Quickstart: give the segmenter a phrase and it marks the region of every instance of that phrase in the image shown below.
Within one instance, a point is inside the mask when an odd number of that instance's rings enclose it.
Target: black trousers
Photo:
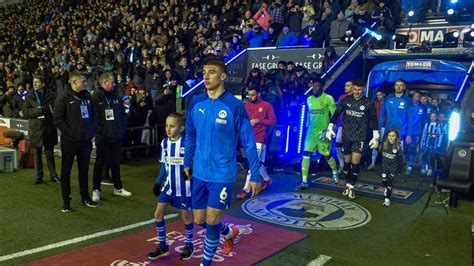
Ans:
[[[50,179],[58,178],[58,175],[56,171],[54,155],[54,147],[44,147],[44,152],[46,157],[47,165],[50,175]],[[41,180],[44,178],[43,165],[42,155],[43,151],[43,147],[35,147],[35,164],[36,178],[37,180]]]
[[[63,138],[61,140],[62,163],[61,174],[61,183],[62,197],[64,202],[67,203],[70,201],[71,188],[70,187],[70,178],[72,166],[75,158],[77,159],[78,175],[81,199],[84,200],[90,200],[89,190],[88,183],[88,176],[90,157],[91,152],[92,148],[92,144],[90,141],[82,142],[73,142]]]
[[[115,142],[113,143],[96,143],[96,158],[94,166],[93,187],[94,191],[96,189],[100,190],[100,187],[103,174],[103,170],[107,159],[110,164],[110,168],[115,189],[122,189],[122,184],[120,176],[120,170],[121,148],[121,142]]]

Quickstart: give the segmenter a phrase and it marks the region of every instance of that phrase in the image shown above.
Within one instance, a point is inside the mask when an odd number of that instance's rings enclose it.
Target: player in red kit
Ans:
[[[266,126],[271,126],[276,124],[276,117],[271,104],[260,99],[261,94],[258,88],[254,87],[248,88],[248,93],[250,101],[244,105],[248,115],[252,126],[256,141],[257,152],[261,163],[265,162],[266,147],[265,143],[266,137]],[[265,167],[262,163],[259,170],[259,174],[263,177],[264,182],[261,188],[263,190],[267,188],[272,182],[272,180],[266,171]],[[239,199],[244,199],[250,191],[249,183],[250,179],[250,170],[247,175],[245,184],[243,189],[236,197]]]

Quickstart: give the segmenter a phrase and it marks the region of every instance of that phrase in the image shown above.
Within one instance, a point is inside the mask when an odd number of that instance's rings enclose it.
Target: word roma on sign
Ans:
[[[460,40],[463,40],[464,34],[460,33],[464,30],[470,28],[470,25],[461,25],[457,26],[439,26],[431,27],[433,26],[427,27],[411,27],[413,28],[408,27],[400,28],[396,29],[396,34],[407,35],[410,37],[408,43],[415,44],[420,44],[424,42],[428,42],[443,41],[445,34],[453,31],[458,31],[460,34]]]

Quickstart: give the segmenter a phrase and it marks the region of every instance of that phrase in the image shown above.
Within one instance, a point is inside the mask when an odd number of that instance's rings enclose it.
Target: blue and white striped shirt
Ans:
[[[181,136],[177,141],[173,141],[168,138],[163,139],[161,143],[161,148],[160,161],[166,169],[166,173],[162,170],[154,183],[161,184],[164,178],[166,177],[165,185],[163,187],[162,191],[171,196],[171,195],[179,197],[183,196],[190,197],[191,195],[191,184],[189,180],[187,181],[185,180],[183,175],[184,165],[184,155],[185,151],[184,146],[184,140]]]

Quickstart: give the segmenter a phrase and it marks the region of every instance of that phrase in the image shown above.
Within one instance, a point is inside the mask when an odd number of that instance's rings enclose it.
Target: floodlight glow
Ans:
[[[454,4],[458,2],[458,0],[451,0],[451,4]]]
[[[449,10],[448,8],[447,14],[449,15],[453,15],[454,13],[454,9],[450,8]]]
[[[454,111],[451,114],[449,122],[449,139],[450,141],[454,141],[457,137],[458,134],[460,130],[460,115],[458,112]]]
[[[378,41],[382,40],[382,36],[380,34],[376,34],[375,37],[377,41]]]
[[[411,9],[408,13],[408,16],[412,17],[412,15],[413,17],[415,12],[412,10]]]

